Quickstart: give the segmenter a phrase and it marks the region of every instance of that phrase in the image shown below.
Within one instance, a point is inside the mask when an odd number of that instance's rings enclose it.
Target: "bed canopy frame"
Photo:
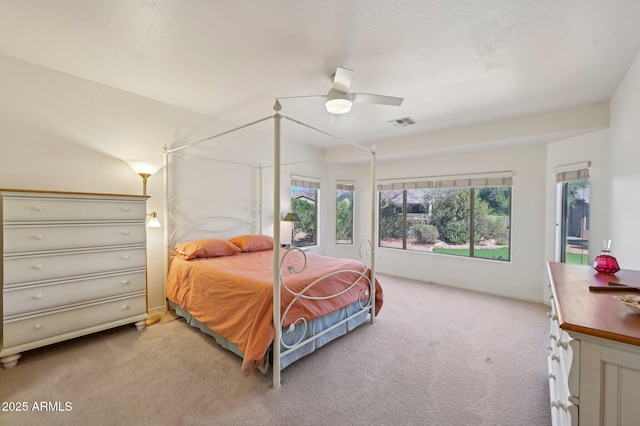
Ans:
[[[171,218],[171,205],[169,161],[170,157],[186,149],[211,141],[216,140],[239,131],[269,120],[273,120],[273,240],[274,247],[273,254],[273,320],[275,332],[272,348],[273,387],[278,389],[281,385],[281,349],[279,344],[282,340],[281,311],[281,284],[283,284],[281,274],[281,254],[276,248],[281,246],[280,241],[281,224],[279,219],[281,211],[281,167],[292,163],[281,163],[281,123],[284,119],[330,138],[352,146],[369,154],[370,160],[371,198],[370,237],[365,255],[370,257],[370,282],[375,284],[375,237],[377,229],[376,216],[376,158],[375,145],[371,149],[318,129],[295,119],[280,114],[281,106],[277,99],[273,107],[275,114],[263,118],[218,134],[187,144],[171,149],[164,147],[163,160],[164,168],[165,218]],[[166,278],[168,273],[172,234],[168,222],[164,229],[165,253],[165,267],[164,276],[166,288]],[[260,172],[259,185],[259,234],[263,231],[262,220],[263,191],[262,170],[263,166],[259,165]],[[370,323],[375,324],[375,285],[371,285],[370,296],[371,303],[370,312]],[[363,249],[361,244],[359,255],[363,256]]]

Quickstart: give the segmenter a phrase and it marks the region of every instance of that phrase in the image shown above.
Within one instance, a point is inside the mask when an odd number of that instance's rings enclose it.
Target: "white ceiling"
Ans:
[[[283,114],[355,142],[374,141],[450,127],[569,108],[609,100],[640,48],[640,1],[636,0],[279,0],[102,0],[0,0],[0,53],[12,57],[210,116],[236,126],[273,114],[274,98],[328,93],[331,75],[338,65],[355,70],[351,91],[405,97],[402,107],[355,104],[352,111],[336,123],[330,124],[322,101],[309,99],[282,100]],[[418,124],[397,128],[385,122],[409,116]]]

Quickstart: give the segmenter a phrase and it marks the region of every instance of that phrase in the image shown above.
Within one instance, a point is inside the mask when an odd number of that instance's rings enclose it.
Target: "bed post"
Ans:
[[[371,228],[370,232],[371,244],[371,287],[370,291],[372,303],[371,302],[370,321],[371,324],[375,324],[375,282],[376,276],[375,278],[376,234],[377,229],[376,222],[377,193],[376,188],[376,158],[375,145],[373,145],[371,152]]]
[[[263,196],[263,167],[261,162],[258,166],[259,172],[259,186],[258,184],[259,192],[258,214],[259,220],[259,233],[262,234],[263,232],[263,211],[262,207],[264,203]]]
[[[168,310],[166,292],[166,288],[169,265],[169,255],[170,251],[169,242],[169,229],[170,225],[169,204],[169,172],[168,161],[169,155],[166,143],[163,147],[163,150],[164,194],[164,217],[165,225],[163,230],[164,238],[164,257],[163,266],[164,270],[163,279],[163,297],[165,310]]]
[[[273,253],[273,323],[275,332],[273,343],[273,388],[280,388],[280,350],[281,330],[280,307],[280,222],[280,161],[280,133],[281,117],[279,113],[281,109],[280,103],[277,100],[273,108],[276,112],[274,118],[274,192],[273,237],[274,244]]]

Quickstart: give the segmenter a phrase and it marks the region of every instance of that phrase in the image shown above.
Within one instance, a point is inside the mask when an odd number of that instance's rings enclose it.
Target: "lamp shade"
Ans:
[[[289,212],[284,216],[283,221],[292,222],[300,221],[300,220],[299,216],[295,213],[293,212]]]
[[[149,215],[151,216],[149,220],[146,225],[147,228],[158,228],[162,226],[157,216],[157,212],[151,212]]]
[[[137,174],[150,176],[156,173],[159,169],[163,167],[162,163],[147,160],[133,159],[125,160],[134,171]]]

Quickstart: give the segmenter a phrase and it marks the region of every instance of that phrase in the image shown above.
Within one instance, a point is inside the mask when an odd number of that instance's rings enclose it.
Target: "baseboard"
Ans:
[[[159,307],[151,308],[148,310],[148,314],[151,315],[155,315],[153,314],[160,315],[161,315],[167,312],[167,310],[166,306],[161,306]]]

